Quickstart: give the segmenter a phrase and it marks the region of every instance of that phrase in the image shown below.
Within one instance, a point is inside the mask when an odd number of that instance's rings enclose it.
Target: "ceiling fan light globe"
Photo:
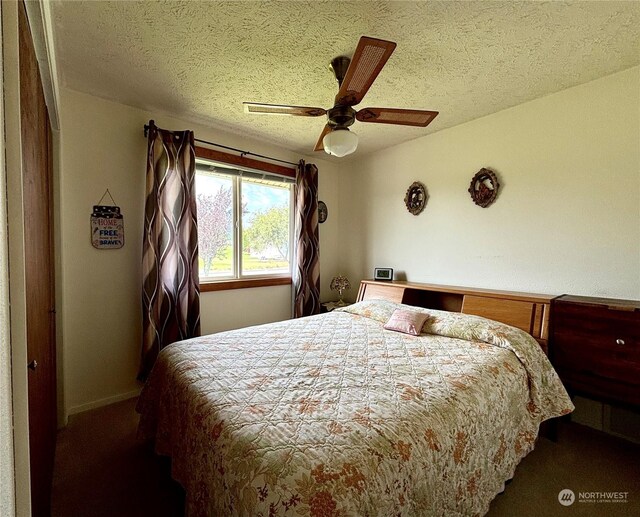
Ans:
[[[334,130],[326,134],[323,139],[323,146],[326,153],[338,157],[342,157],[351,154],[357,149],[358,139],[357,135],[346,128]]]

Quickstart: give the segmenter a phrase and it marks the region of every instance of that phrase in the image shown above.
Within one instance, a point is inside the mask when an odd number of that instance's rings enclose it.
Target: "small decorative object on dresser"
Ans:
[[[374,280],[383,281],[393,281],[393,268],[374,268]]]
[[[425,185],[423,183],[415,181],[411,184],[406,193],[404,200],[407,209],[411,214],[416,215],[420,214],[423,210],[426,204],[428,196]]]
[[[345,306],[346,304],[342,299],[344,291],[351,288],[349,280],[344,276],[338,275],[331,280],[330,286],[330,290],[338,291],[339,299],[337,303],[336,301],[337,306]]]
[[[487,168],[483,168],[476,173],[472,179],[468,190],[474,203],[480,207],[485,208],[491,205],[495,201],[497,194],[500,185],[494,172]]]
[[[582,296],[563,295],[553,300],[552,305],[553,339],[550,351],[553,364],[570,394],[580,394],[602,402],[640,408],[640,301],[586,297]]]

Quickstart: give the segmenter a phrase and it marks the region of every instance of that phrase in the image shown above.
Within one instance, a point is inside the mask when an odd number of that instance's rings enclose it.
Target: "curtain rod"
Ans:
[[[239,152],[241,156],[249,155],[266,159],[273,161],[284,163],[297,167],[298,164],[291,162],[267,156],[227,146],[204,140],[196,138],[193,139],[197,142],[202,143],[229,150]],[[152,119],[149,124],[144,124],[144,136],[147,137],[150,127],[157,127]]]

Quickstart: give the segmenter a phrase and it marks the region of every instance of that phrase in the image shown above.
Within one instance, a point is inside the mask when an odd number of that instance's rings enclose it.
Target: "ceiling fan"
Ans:
[[[324,149],[326,153],[341,157],[356,151],[358,142],[357,135],[348,129],[355,121],[425,127],[439,114],[435,111],[386,108],[365,108],[355,111],[352,107],[360,103],[393,52],[397,44],[393,42],[361,36],[352,60],[342,55],[331,60],[330,68],[339,83],[339,91],[335,98],[335,105],[327,110],[321,108],[244,102],[245,112],[253,114],[272,114],[315,117],[327,115],[328,121],[322,132],[314,150],[319,151]]]

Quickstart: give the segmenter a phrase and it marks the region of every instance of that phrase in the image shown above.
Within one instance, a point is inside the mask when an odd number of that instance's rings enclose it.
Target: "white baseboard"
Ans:
[[[129,392],[105,398],[94,401],[69,408],[67,410],[65,421],[68,421],[69,416],[108,405],[136,397],[140,395],[141,389],[137,389]]]

